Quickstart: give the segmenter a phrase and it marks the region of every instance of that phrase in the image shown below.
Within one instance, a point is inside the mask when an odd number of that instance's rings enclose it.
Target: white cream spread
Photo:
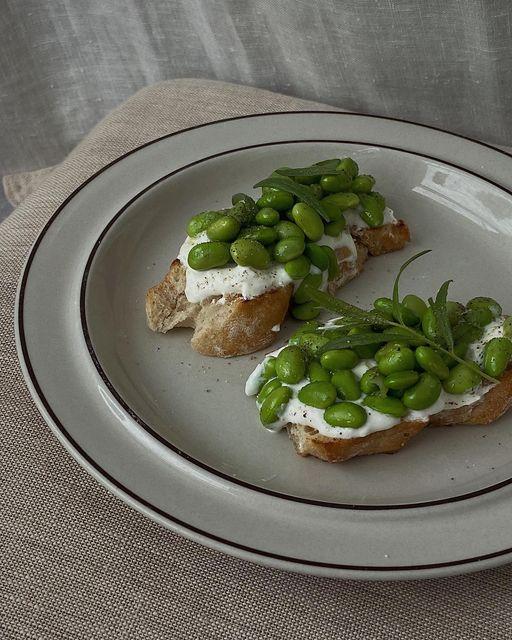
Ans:
[[[358,230],[368,228],[367,223],[361,218],[360,213],[363,207],[359,206],[357,208],[346,210],[343,212],[347,225],[348,229]],[[394,215],[393,211],[388,206],[384,210],[384,214],[383,225],[388,224],[397,224],[397,220]]]
[[[240,295],[245,299],[252,299],[268,291],[293,283],[297,286],[301,282],[291,278],[287,273],[283,264],[272,263],[268,269],[261,270],[235,265],[203,271],[197,271],[188,266],[188,253],[194,245],[209,241],[205,232],[194,238],[188,236],[179,251],[178,258],[186,269],[186,281],[185,294],[188,301],[197,303],[213,296]],[[349,253],[345,261],[350,262],[355,260],[357,252],[353,238],[347,231],[336,237],[324,235],[318,243],[336,249],[346,247]],[[326,288],[327,278],[324,278],[323,288]],[[315,273],[315,267],[310,270]]]
[[[367,413],[367,422],[361,427],[356,429],[330,426],[323,418],[324,410],[315,408],[300,402],[297,396],[299,390],[310,382],[306,378],[298,384],[289,385],[293,392],[293,396],[286,406],[278,421],[267,427],[271,431],[279,431],[289,423],[311,426],[321,434],[332,438],[349,439],[363,437],[371,433],[386,430],[405,420],[414,421],[428,421],[429,416],[444,410],[473,404],[482,398],[492,385],[479,385],[469,392],[464,394],[448,394],[443,389],[437,402],[426,409],[421,411],[410,411],[402,418],[396,418],[376,411],[364,406]],[[481,363],[484,346],[491,338],[503,336],[503,326],[504,316],[488,324],[481,339],[472,343],[469,347],[467,357]],[[262,381],[263,361],[256,368],[248,378],[245,389],[246,395],[255,395],[258,391]],[[359,362],[353,370],[356,375],[360,378],[365,371],[375,366],[376,362],[372,359],[367,359]],[[284,347],[266,355],[275,357]],[[363,396],[354,403],[362,404]]]

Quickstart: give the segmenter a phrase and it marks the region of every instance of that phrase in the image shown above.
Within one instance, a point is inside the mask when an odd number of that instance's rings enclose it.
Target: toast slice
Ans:
[[[205,356],[230,357],[247,354],[267,347],[273,343],[287,312],[293,293],[292,284],[269,291],[257,297],[247,300],[238,295],[210,298],[202,303],[190,303],[185,296],[186,270],[179,260],[173,260],[168,272],[160,283],[149,289],[146,295],[146,312],[148,325],[151,330],[164,333],[178,327],[187,327],[195,329],[190,343],[194,349]],[[349,250],[344,247],[336,251],[340,268],[340,276],[329,284],[329,292],[333,293],[361,272],[368,255],[377,255],[401,249],[410,239],[409,229],[401,219],[396,223],[352,232],[356,242],[357,255],[354,261],[349,260]]]
[[[423,421],[403,421],[388,429],[372,433],[364,437],[349,439],[330,438],[322,435],[316,430],[309,426],[293,424],[287,426],[288,433],[298,454],[302,456],[313,456],[328,462],[341,462],[357,456],[381,453],[394,453],[404,447],[410,439],[428,426],[475,425],[488,425],[504,414],[512,405],[512,369],[508,369],[503,375],[499,383],[490,387],[481,399],[472,404],[442,411]]]

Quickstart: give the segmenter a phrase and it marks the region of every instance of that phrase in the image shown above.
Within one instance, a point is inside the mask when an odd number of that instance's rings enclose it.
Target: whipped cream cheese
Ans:
[[[186,271],[186,281],[185,294],[189,302],[198,303],[215,296],[240,295],[245,299],[252,299],[268,291],[293,283],[296,288],[301,282],[293,279],[287,274],[283,264],[272,263],[268,269],[261,270],[235,265],[203,271],[197,271],[188,266],[188,252],[197,244],[209,241],[205,232],[194,238],[188,236],[178,252],[178,258],[185,267]],[[349,253],[344,262],[354,261],[357,254],[355,243],[349,232],[344,232],[336,238],[327,235],[323,236],[318,244],[329,246],[333,249],[346,247]],[[321,287],[326,288],[327,284],[327,275]],[[312,273],[316,268],[312,267]]]
[[[358,429],[333,427],[323,419],[324,410],[315,408],[300,402],[297,396],[299,390],[310,382],[306,379],[295,385],[289,385],[293,392],[293,396],[286,406],[279,420],[266,428],[275,432],[279,431],[289,423],[306,425],[315,429],[321,434],[332,438],[349,439],[363,437],[371,433],[386,430],[403,421],[422,421],[427,422],[430,416],[444,410],[470,405],[478,401],[491,389],[493,385],[479,385],[469,392],[464,394],[448,394],[443,389],[437,402],[426,409],[421,411],[410,411],[402,418],[397,418],[375,411],[368,407],[364,407],[367,413],[367,422]],[[504,316],[488,324],[481,339],[472,343],[468,350],[468,358],[472,359],[481,364],[485,344],[491,339],[503,335],[503,326]],[[257,394],[262,381],[264,361],[256,367],[248,379],[245,388],[246,395],[253,395]],[[359,362],[353,370],[360,379],[364,372],[377,365],[374,359],[367,359]],[[277,355],[284,347],[269,353],[266,357]],[[354,403],[362,405],[364,395]],[[330,327],[334,326],[329,322]]]
[[[357,208],[346,210],[343,213],[347,224],[347,228],[357,230],[369,228],[368,227],[367,223],[361,218],[360,213],[363,207],[359,206]],[[388,207],[386,207],[383,212],[384,218],[382,224],[397,224],[397,220],[392,210]]]

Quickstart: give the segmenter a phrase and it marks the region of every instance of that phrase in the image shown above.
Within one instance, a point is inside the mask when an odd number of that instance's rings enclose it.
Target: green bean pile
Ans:
[[[323,410],[324,420],[333,427],[360,428],[367,420],[367,408],[397,418],[403,418],[409,410],[420,411],[427,409],[436,403],[443,389],[448,394],[460,395],[469,392],[481,383],[482,377],[497,381],[507,368],[512,355],[512,316],[504,319],[502,327],[503,337],[495,337],[485,342],[481,368],[475,363],[465,359],[470,344],[482,339],[485,327],[502,315],[502,309],[498,302],[488,297],[475,297],[466,304],[446,300],[444,308],[453,342],[453,348],[449,351],[439,326],[440,318],[431,299],[430,307],[417,295],[406,295],[401,302],[384,297],[375,300],[372,311],[366,313],[369,323],[348,322],[347,318],[357,317],[356,307],[335,299],[337,304],[346,304],[348,315],[328,327],[322,327],[315,321],[308,322],[299,328],[279,355],[265,358],[257,400],[261,421],[265,426],[276,422],[293,395],[292,386],[307,380],[296,395],[303,404]],[[372,365],[359,378],[353,370],[361,360],[371,360]],[[388,326],[379,323],[387,319]]]
[[[188,266],[199,271],[220,268],[232,263],[260,270],[267,269],[273,263],[283,264],[287,274],[294,280],[301,280],[310,287],[319,287],[322,282],[322,272],[326,271],[330,282],[339,276],[338,261],[332,248],[319,243],[324,236],[339,237],[346,227],[343,211],[358,207],[362,219],[371,227],[383,225],[385,201],[382,195],[372,190],[376,181],[371,175],[359,175],[359,167],[353,159],[348,158],[324,160],[309,167],[297,169],[283,167],[255,186],[262,186],[262,195],[256,202],[248,195],[239,192],[232,197],[232,207],[218,211],[206,211],[192,217],[187,226],[188,236],[195,237],[206,231],[208,241],[194,245],[188,254]],[[318,314],[301,284],[295,293],[292,315],[299,320],[313,320]]]

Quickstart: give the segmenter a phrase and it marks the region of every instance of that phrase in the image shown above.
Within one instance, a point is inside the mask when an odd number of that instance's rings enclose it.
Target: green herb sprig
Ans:
[[[500,382],[483,372],[476,363],[465,360],[454,353],[454,343],[446,305],[448,289],[451,280],[444,282],[436,295],[435,299],[429,298],[429,304],[434,314],[438,328],[445,342],[446,347],[438,341],[427,338],[423,333],[408,326],[403,322],[400,311],[399,281],[404,270],[413,262],[432,250],[425,250],[409,258],[401,267],[395,279],[393,289],[393,312],[398,322],[374,310],[365,310],[306,285],[307,293],[319,308],[337,313],[341,316],[336,324],[341,328],[351,328],[355,326],[399,327],[401,332],[378,334],[372,332],[343,336],[335,339],[324,346],[322,351],[339,348],[343,348],[407,339],[407,333],[413,340],[423,344],[427,344],[473,370],[482,378],[494,383]]]
[[[253,188],[264,187],[270,187],[282,190],[297,196],[299,200],[311,206],[324,220],[329,221],[329,219],[320,202],[313,194],[309,187],[298,183],[286,176],[271,176],[255,184]]]
[[[341,175],[346,173],[344,170],[336,168],[340,162],[339,159],[331,159],[318,164],[314,164],[310,166],[301,168],[292,168],[286,167],[277,169],[275,173],[283,176],[294,177],[320,177],[324,175]]]

